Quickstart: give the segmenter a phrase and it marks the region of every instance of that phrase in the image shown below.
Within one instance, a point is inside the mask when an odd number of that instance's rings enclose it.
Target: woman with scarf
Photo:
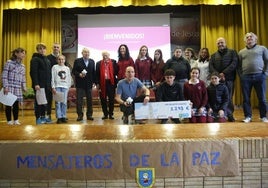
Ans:
[[[101,118],[104,120],[109,118],[110,119],[114,119],[113,113],[114,109],[114,104],[115,90],[117,82],[116,78],[117,72],[117,65],[115,60],[111,59],[110,60],[110,55],[107,51],[103,51],[102,54],[103,59],[96,64],[96,81],[97,87],[99,90],[100,97],[102,109],[104,116]],[[108,107],[107,104],[107,96],[108,98]]]

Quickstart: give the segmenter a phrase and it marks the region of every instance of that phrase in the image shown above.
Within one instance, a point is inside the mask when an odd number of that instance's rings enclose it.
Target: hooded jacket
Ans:
[[[42,55],[43,54],[35,53],[34,53],[30,62],[30,74],[32,81],[32,88],[36,88],[34,87],[39,84],[40,88],[46,88],[50,89],[51,87],[51,64],[47,57]]]

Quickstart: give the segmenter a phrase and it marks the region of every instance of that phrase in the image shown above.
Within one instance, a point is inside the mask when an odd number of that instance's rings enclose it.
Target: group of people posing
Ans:
[[[199,53],[199,57],[195,58],[193,49],[187,47],[184,52],[182,48],[176,47],[171,58],[164,62],[161,49],[155,50],[153,59],[148,55],[148,46],[141,46],[136,60],[134,61],[126,44],[120,45],[118,49],[118,60],[111,59],[108,51],[102,51],[102,60],[96,62],[90,58],[90,50],[84,47],[82,51],[82,57],[75,60],[72,67],[65,61],[65,57],[60,54],[60,45],[56,43],[53,46],[53,53],[46,56],[46,46],[41,43],[36,46],[37,53],[34,53],[31,60],[30,71],[33,89],[37,93],[43,87],[48,104],[39,104],[35,100],[35,108],[36,124],[51,122],[51,112],[52,96],[58,92],[63,93],[64,101],[56,102],[56,111],[57,123],[67,123],[67,99],[68,91],[72,84],[72,76],[76,90],[77,106],[76,104],[77,121],[82,121],[84,117],[83,110],[83,98],[86,97],[86,120],[93,120],[92,89],[95,85],[98,89],[103,113],[102,119],[114,119],[114,103],[115,99],[120,105],[120,109],[123,113],[123,123],[128,124],[130,115],[134,120],[134,102],[141,102],[146,103],[150,101],[150,91],[154,92],[156,101],[173,101],[190,100],[192,115],[189,121],[195,123],[235,121],[233,114],[234,110],[232,99],[236,74],[240,76],[243,98],[244,122],[249,123],[252,119],[252,111],[250,101],[252,87],[256,91],[259,103],[260,120],[267,123],[266,84],[266,76],[268,72],[268,51],[266,47],[257,44],[257,36],[251,31],[244,36],[246,47],[238,52],[228,48],[225,39],[221,37],[217,39],[218,50],[210,56],[208,48],[202,48]],[[12,56],[4,66],[2,77],[4,93],[10,92],[19,97],[12,107],[6,106],[6,115],[8,124],[20,124],[18,120],[18,102],[22,101],[22,92],[26,89],[25,66],[21,63],[26,53],[24,49],[19,48],[12,51]],[[175,123],[179,123],[181,119],[170,119]],[[163,119],[160,123],[166,123],[169,119]],[[11,111],[13,111],[14,120],[12,122]]]

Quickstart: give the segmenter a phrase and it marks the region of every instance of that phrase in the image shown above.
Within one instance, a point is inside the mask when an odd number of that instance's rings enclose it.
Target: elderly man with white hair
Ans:
[[[72,73],[75,77],[75,83],[77,99],[76,109],[77,113],[78,116],[77,121],[82,121],[83,119],[83,98],[85,95],[86,99],[86,103],[87,109],[86,116],[87,114],[87,120],[95,120],[92,116],[93,112],[92,99],[92,87],[95,83],[95,62],[93,59],[89,58],[90,54],[90,52],[88,48],[83,48],[82,51],[82,57],[78,58],[74,61]]]
[[[244,39],[246,46],[244,49],[240,50],[238,54],[239,56],[239,63],[238,70],[241,80],[242,89],[243,97],[243,107],[245,119],[244,118],[243,122],[248,123],[252,121],[252,111],[250,101],[252,87],[254,87],[258,98],[259,104],[259,109],[260,117],[262,122],[268,122],[268,120],[266,116],[267,112],[266,95],[266,77],[268,74],[268,51],[266,47],[261,45],[257,45],[257,37],[254,33],[250,32],[245,35]]]

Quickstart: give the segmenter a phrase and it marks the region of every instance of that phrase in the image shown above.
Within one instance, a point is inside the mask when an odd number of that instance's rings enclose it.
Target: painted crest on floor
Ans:
[[[136,179],[138,184],[140,188],[151,188],[153,185],[155,181],[155,169],[153,168],[137,168],[136,171]]]

